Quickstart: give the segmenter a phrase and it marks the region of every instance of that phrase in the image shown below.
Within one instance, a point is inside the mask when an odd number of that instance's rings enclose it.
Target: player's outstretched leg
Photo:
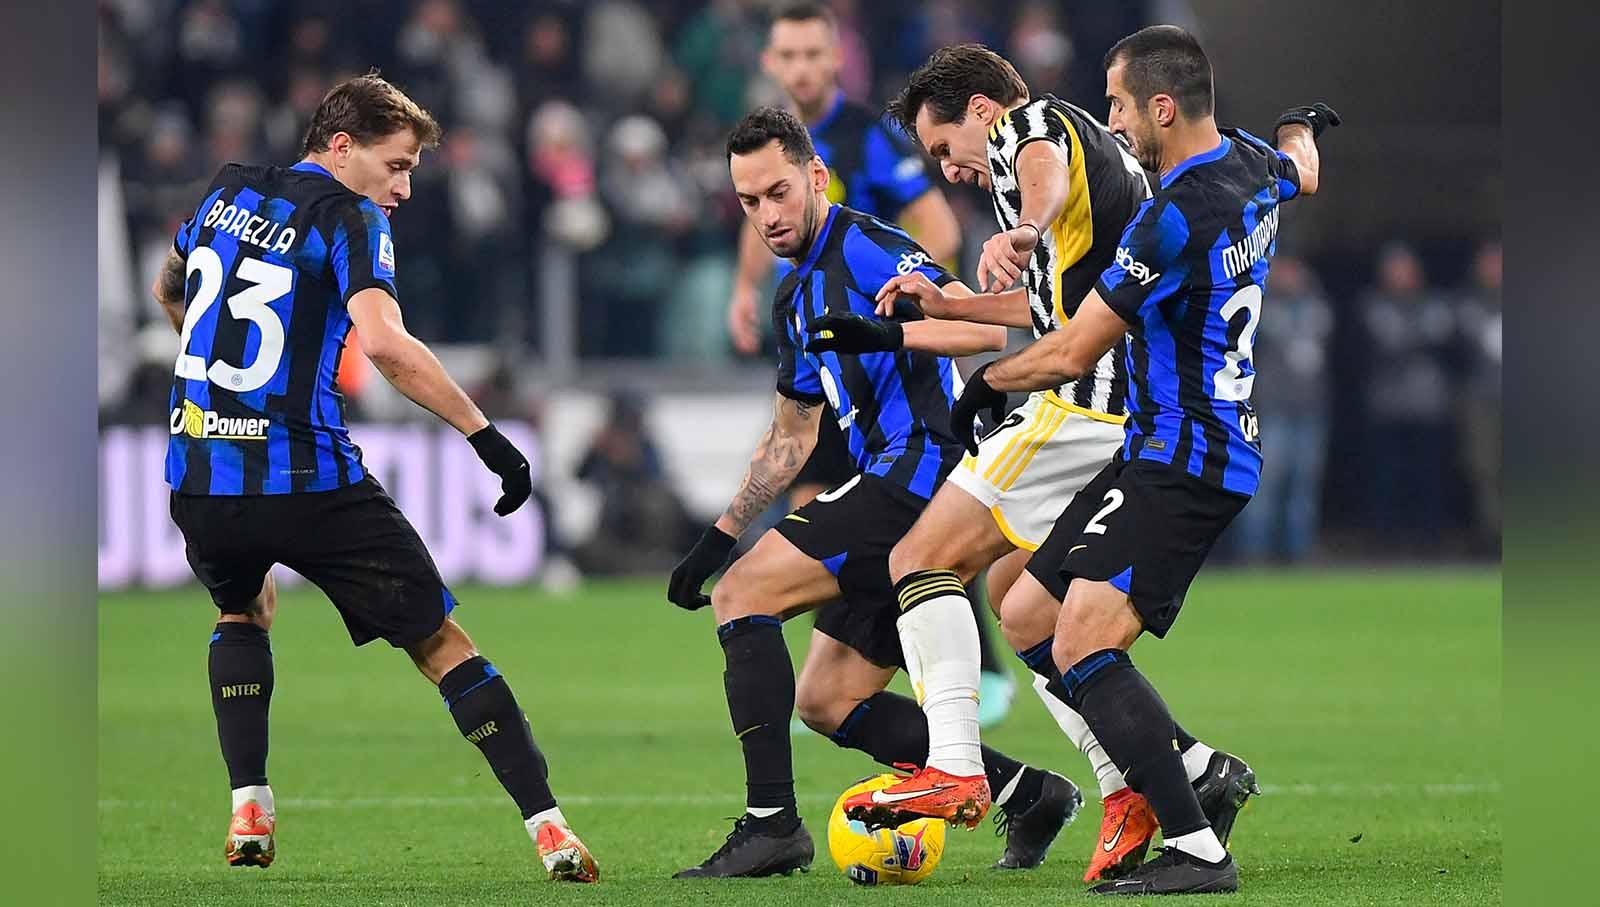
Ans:
[[[275,588],[269,574],[258,596],[235,613],[223,613],[214,629],[208,654],[208,668],[212,700],[222,754],[229,773],[233,811],[225,844],[225,858],[229,865],[269,867],[275,858],[276,807],[266,774],[269,705],[274,683],[274,671],[268,631],[275,606]]]
[[[434,681],[461,734],[478,748],[501,784],[520,809],[526,831],[534,842],[549,879],[592,883],[600,878],[596,861],[568,825],[549,786],[547,761],[534,741],[530,726],[505,679],[487,659],[478,654],[464,631],[448,617],[437,633],[407,650],[424,674]]]
[[[926,718],[929,738],[926,764],[908,779],[884,789],[866,792],[845,802],[846,816],[869,823],[897,825],[920,817],[937,818],[975,828],[989,808],[992,795],[983,767],[978,718],[979,642],[965,583],[1010,550],[1010,544],[1000,533],[987,509],[962,489],[946,483],[889,555],[889,573],[900,612],[897,627],[907,672]]]
[[[1142,863],[1159,825],[1146,799],[1128,788],[1125,778],[1077,712],[1070,707],[1053,658],[1055,625],[1060,613],[1059,599],[1030,572],[1023,572],[1002,603],[1003,628],[1018,656],[1034,674],[1034,690],[1062,731],[1088,759],[1099,783],[1103,807],[1101,830],[1085,872],[1084,881],[1110,880],[1123,877]],[[1254,774],[1242,759],[1216,751],[1175,725],[1175,736],[1187,775],[1220,842],[1225,846],[1235,820],[1246,799],[1259,791]]]
[[[1147,798],[1163,829],[1164,844],[1158,857],[1121,878],[1090,889],[1096,894],[1166,894],[1235,891],[1238,887],[1237,867],[1211,828],[1174,743],[1176,726],[1162,698],[1134,666],[1126,650],[1144,629],[1139,616],[1130,606],[1126,594],[1111,583],[1075,579],[1070,586],[1060,615],[1053,655],[1069,700],[1128,779],[1129,786]]]
[[[862,792],[844,803],[846,816],[873,826],[896,826],[920,817],[940,818],[975,829],[990,807],[992,794],[984,769],[977,716],[979,670],[977,629],[959,575],[953,570],[911,571],[895,587],[902,611],[898,621],[908,674],[920,700],[928,736],[926,759],[911,777],[887,788]]]
[[[912,699],[883,690],[896,670],[870,663],[860,652],[820,631],[814,631],[797,689],[797,709],[803,721],[841,747],[859,750],[883,765],[896,768],[919,767],[925,764],[928,747],[927,725],[921,710]],[[1040,865],[1058,833],[1075,818],[1083,797],[1073,782],[1060,775],[1023,764],[994,749],[983,746],[982,760],[989,787],[996,792],[993,803],[997,833],[1006,836],[1006,848],[995,868],[1030,869]]]
[[[742,749],[746,769],[747,806],[722,845],[702,863],[676,873],[674,878],[714,878],[770,876],[808,870],[814,856],[814,844],[796,808],[788,720],[795,707],[795,680],[778,615],[839,596],[837,580],[818,562],[808,557],[778,532],[768,531],[746,555],[735,562],[713,588],[711,598],[718,625],[717,634],[725,656],[724,684],[733,731]]]

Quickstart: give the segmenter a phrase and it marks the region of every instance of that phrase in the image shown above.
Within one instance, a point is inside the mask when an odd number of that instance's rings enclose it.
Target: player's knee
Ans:
[[[446,616],[438,630],[428,637],[416,643],[406,646],[405,650],[421,673],[436,685],[453,669],[478,654],[470,638],[456,622]]]
[[[1002,632],[1013,651],[1022,651],[1031,648],[1055,633],[1056,611],[1031,601],[1019,601],[1013,596],[1002,602],[1000,614],[1000,624]]]
[[[798,717],[812,730],[825,736],[837,729],[855,703],[842,702],[837,690],[826,683],[803,675],[796,688],[795,706]]]
[[[277,605],[275,581],[271,573],[268,573],[251,612],[251,620],[264,630],[269,630],[275,616]]]
[[[1057,665],[1064,670],[1092,653],[1108,648],[1127,649],[1143,628],[1126,597],[1107,583],[1087,583],[1080,580],[1073,583],[1063,604],[1055,633],[1055,641],[1052,649]]]
[[[737,560],[712,588],[710,596],[715,617],[719,624],[742,617],[763,613],[760,607],[760,597],[746,569],[742,569]]]
[[[891,581],[897,583],[909,573],[934,566],[928,562],[929,555],[918,534],[914,531],[898,541],[889,554],[889,572]]]

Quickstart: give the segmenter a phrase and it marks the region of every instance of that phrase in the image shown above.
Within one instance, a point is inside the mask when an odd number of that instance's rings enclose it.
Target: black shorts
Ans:
[[[358,482],[334,491],[278,495],[206,496],[172,493],[170,515],[185,537],[187,558],[197,578],[207,587],[217,607],[224,613],[244,613],[261,589],[269,569],[277,562],[303,575],[327,595],[341,615],[356,646],[381,638],[400,648],[433,636],[456,603],[418,534],[379,483],[369,475]]]
[[[831,415],[831,407],[825,407],[819,426],[816,446],[791,484],[795,485],[812,484],[834,489],[853,478],[859,470],[850,452],[844,430],[838,429],[837,422]]]
[[[820,562],[837,577],[844,598],[818,610],[814,628],[848,646],[881,667],[905,667],[896,624],[900,612],[888,573],[888,555],[896,543],[908,532],[927,504],[926,500],[875,475],[861,474],[834,488],[784,518],[774,528],[804,554]]]
[[[1137,460],[1126,462],[1118,454],[1069,504],[1040,548],[1030,558],[1026,570],[1060,601],[1073,578],[1109,582],[1128,594],[1148,633],[1163,638],[1175,621],[1188,588],[1217,539],[1248,502],[1249,497],[1222,490],[1187,473],[1162,464]]]

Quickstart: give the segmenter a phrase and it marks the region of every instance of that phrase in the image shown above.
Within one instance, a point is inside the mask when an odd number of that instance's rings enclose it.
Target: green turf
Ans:
[[[517,815],[472,747],[462,741],[436,695],[401,656],[380,643],[353,651],[331,606],[305,590],[284,593],[273,635],[276,663],[271,772],[281,826],[278,863],[267,870],[230,870],[220,859],[229,799],[206,692],[207,601],[199,590],[105,596],[100,611],[98,866],[101,903],[173,904],[781,904],[792,903],[1040,904],[1082,900],[1080,876],[1098,828],[1099,810],[1085,762],[1058,733],[1024,681],[1010,716],[985,739],[1018,757],[1068,773],[1092,794],[1082,817],[1064,832],[1043,868],[1026,874],[990,871],[1001,843],[988,832],[952,832],[944,862],[924,885],[906,889],[857,889],[833,869],[824,845],[826,811],[839,790],[874,768],[865,757],[815,737],[796,740],[796,776],[803,811],[820,850],[811,874],[791,878],[715,883],[671,882],[670,872],[700,860],[719,844],[742,800],[742,766],[723,703],[720,656],[709,613],[686,614],[663,601],[660,583],[592,585],[564,598],[523,591],[464,589],[458,618],[512,683],[552,764],[552,782],[568,816],[602,863],[603,883],[562,887],[543,880]],[[1241,818],[1234,841],[1244,892],[1229,902],[1260,904],[1486,904],[1501,900],[1500,763],[1500,581],[1498,572],[1213,572],[1201,577],[1171,638],[1141,643],[1134,655],[1187,728],[1253,762],[1268,790]],[[791,643],[803,644],[809,623],[790,624]]]

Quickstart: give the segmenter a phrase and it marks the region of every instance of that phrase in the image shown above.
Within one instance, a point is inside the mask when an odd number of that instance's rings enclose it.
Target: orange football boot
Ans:
[[[1101,831],[1084,877],[1085,882],[1120,879],[1141,865],[1159,824],[1146,799],[1128,787],[1104,798]]]
[[[248,800],[234,812],[225,845],[225,856],[229,866],[258,866],[264,868],[270,866],[275,857],[275,817],[266,813],[255,800]]]
[[[953,824],[963,824],[969,829],[976,828],[990,806],[991,795],[986,775],[959,777],[935,768],[924,767],[894,785],[857,794],[844,803],[846,817],[873,827],[895,827],[918,818],[939,818]]]
[[[597,882],[599,878],[597,863],[580,839],[569,829],[552,822],[546,822],[538,827],[535,840],[539,854],[551,880],[581,882]]]

